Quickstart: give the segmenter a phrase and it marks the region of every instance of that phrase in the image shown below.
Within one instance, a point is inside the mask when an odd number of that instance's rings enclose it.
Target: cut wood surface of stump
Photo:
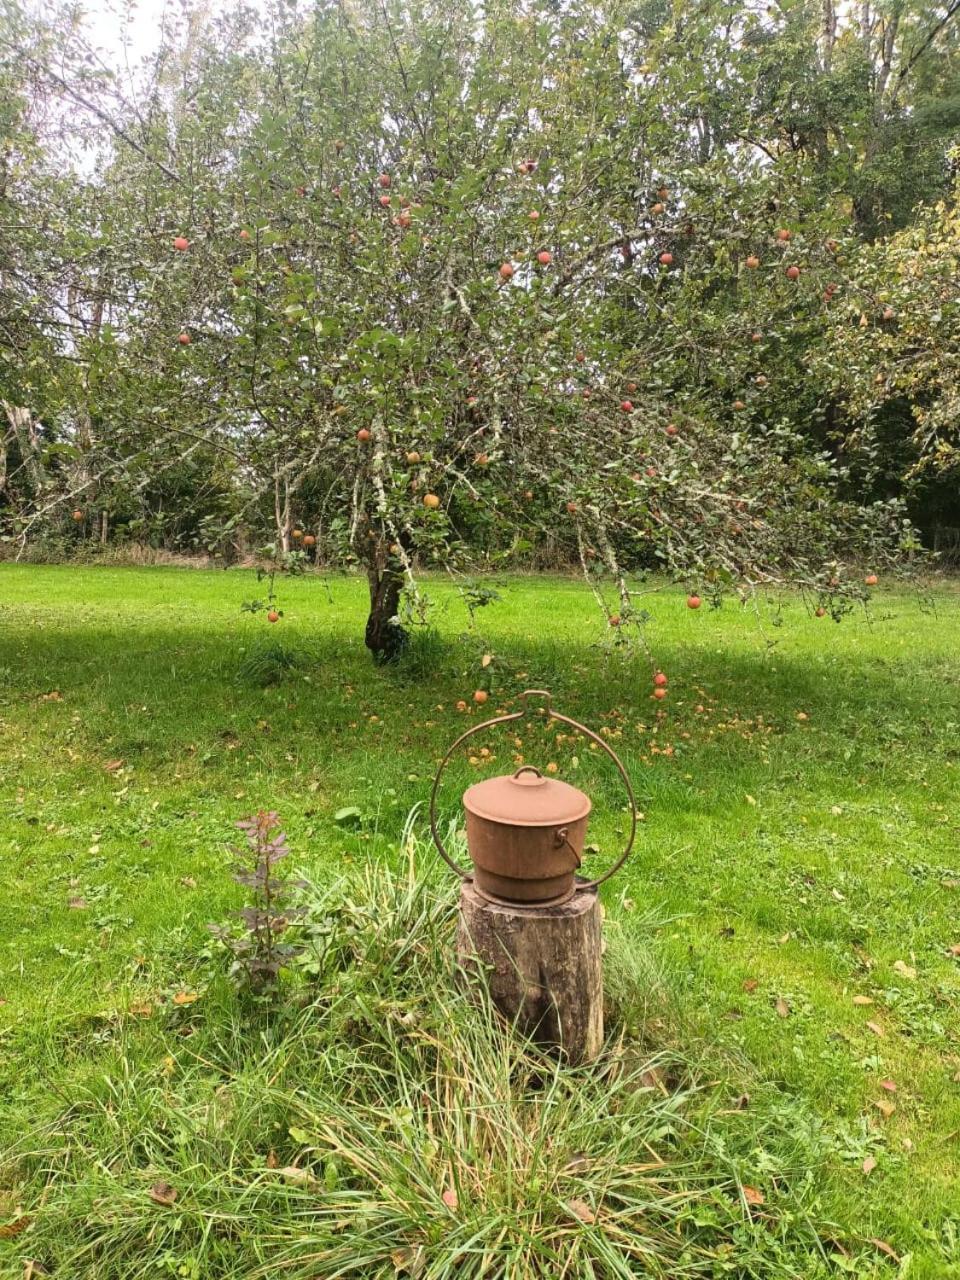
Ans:
[[[494,903],[481,896],[471,881],[465,881],[461,890],[457,945],[459,966],[467,983],[482,981],[484,975],[494,1004],[503,1016],[544,1047],[559,1048],[570,1063],[590,1061],[600,1053],[603,1037],[601,950],[602,911],[596,889],[577,893],[564,904],[535,908]]]

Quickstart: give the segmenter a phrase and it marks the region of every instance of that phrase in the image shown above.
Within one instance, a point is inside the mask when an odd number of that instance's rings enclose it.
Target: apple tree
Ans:
[[[558,537],[595,583],[612,579],[620,598],[608,609],[622,625],[636,618],[630,572],[656,564],[700,592],[747,591],[793,582],[825,597],[858,588],[864,569],[895,563],[911,535],[897,503],[863,504],[835,460],[810,439],[793,377],[834,296],[847,203],[826,197],[822,171],[801,148],[763,143],[751,91],[762,71],[733,6],[715,5],[697,19],[653,18],[617,1],[583,12],[497,1],[473,15],[448,1],[389,3],[296,12],[279,5],[262,27],[243,9],[160,54],[144,100],[118,108],[103,78],[77,65],[84,101],[99,102],[116,144],[88,200],[102,317],[79,349],[86,408],[130,482],[195,450],[228,468],[241,496],[231,519],[266,503],[279,556],[319,537],[328,556],[364,567],[371,593],[365,643],[378,658],[391,658],[404,643],[403,611],[420,606],[419,569],[435,565],[461,576],[486,535],[505,553]]]

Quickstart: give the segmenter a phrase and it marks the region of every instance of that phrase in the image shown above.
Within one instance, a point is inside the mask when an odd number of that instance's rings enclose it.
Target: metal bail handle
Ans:
[[[521,719],[528,713],[527,699],[539,698],[546,704],[544,710],[547,718],[562,721],[577,730],[599,746],[614,762],[627,792],[630,804],[631,828],[625,848],[613,866],[598,878],[578,883],[575,892],[581,892],[593,890],[610,878],[621,869],[632,851],[637,831],[638,817],[634,793],[625,768],[613,749],[598,735],[580,723],[552,709],[550,691],[533,689],[525,691],[519,696],[525,705],[521,711],[493,718],[469,729],[454,742],[441,761],[433,782],[429,810],[431,831],[436,847],[447,864],[464,882],[472,879],[471,874],[460,867],[448,853],[440,837],[437,824],[436,803],[442,774],[456,750],[468,739],[483,730]],[[525,765],[518,769],[513,776],[528,770],[540,771],[534,766]]]

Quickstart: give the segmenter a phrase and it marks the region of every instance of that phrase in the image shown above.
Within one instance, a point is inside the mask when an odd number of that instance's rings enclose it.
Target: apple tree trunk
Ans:
[[[365,643],[377,662],[388,662],[396,660],[407,643],[408,633],[399,622],[398,613],[403,582],[402,574],[389,566],[372,565],[368,569],[368,576],[370,595],[370,609],[365,632]]]

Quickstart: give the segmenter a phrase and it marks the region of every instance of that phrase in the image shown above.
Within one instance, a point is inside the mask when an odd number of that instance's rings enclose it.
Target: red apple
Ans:
[[[528,212],[528,219],[532,222],[536,222],[540,219],[540,215],[539,210],[533,209]]]
[[[568,513],[573,514],[577,514],[578,508],[576,502],[572,501],[568,501],[566,504],[566,509]]]
[[[667,690],[664,688],[655,688],[653,691],[653,697],[658,700],[664,700],[667,695]]]
[[[423,505],[430,510],[434,510],[438,508],[440,504],[440,499],[437,495],[430,493],[423,496]]]
[[[666,426],[665,431],[666,436],[675,437],[678,433],[678,429],[676,425],[671,423]]]
[[[815,616],[819,618],[823,617],[826,613],[826,609],[822,606],[818,606],[815,612]]]
[[[178,339],[179,344],[183,346],[189,345],[192,341],[190,334],[184,331],[179,334]]]
[[[499,269],[499,275],[503,280],[507,280],[511,279],[514,273],[514,268],[512,264],[508,262],[504,262]]]
[[[379,176],[378,181],[381,188],[386,189],[390,188],[392,183],[392,177],[387,173],[381,173]]]
[[[368,442],[371,438],[371,432],[366,428],[360,428],[356,433],[356,438],[359,442],[364,443]]]
[[[552,256],[550,252],[545,250],[539,252],[537,255],[537,260],[539,264],[545,266],[550,264],[552,260]]]
[[[872,587],[878,585],[878,577],[876,573],[871,573],[865,576],[864,581],[865,585]]]
[[[619,627],[621,620],[619,614],[614,614],[609,617],[608,622],[609,627]]]
[[[275,623],[279,621],[280,615],[276,610],[271,609],[267,614],[267,618],[270,623]]]
[[[633,403],[629,400],[626,399],[621,402],[620,407],[623,412],[628,413],[632,413],[634,408]]]
[[[674,259],[671,253],[665,251],[659,255],[659,261],[661,265],[668,266],[672,265]]]
[[[239,238],[244,241],[248,241],[250,238],[250,233],[247,229],[242,229],[239,233]]]
[[[190,246],[189,240],[183,236],[177,236],[173,241],[173,247],[179,251],[186,251]]]
[[[785,274],[789,280],[794,281],[798,279],[800,275],[800,269],[797,265],[792,265],[788,267],[787,266]]]
[[[745,403],[742,400],[738,399],[733,402],[732,408],[736,412],[743,411],[746,407]]]
[[[656,202],[651,207],[650,211],[652,216],[658,216],[664,214],[665,207],[662,202]]]
[[[380,206],[384,208],[388,208],[391,204],[391,196],[384,194],[379,197],[379,202]]]
[[[316,542],[315,536],[309,534],[305,534],[303,538],[303,543],[304,547],[313,547]]]
[[[777,231],[776,235],[776,239],[781,242],[785,243],[790,241],[792,237],[792,232],[788,229],[784,228]]]
[[[668,678],[664,672],[657,672],[653,678],[653,682],[656,687],[666,687],[668,683]]]
[[[72,518],[76,523],[82,522],[84,518],[84,514],[82,510],[77,509],[72,512]]]
[[[700,608],[702,603],[701,598],[696,594],[691,594],[687,599],[686,603],[688,608],[695,610]]]
[[[745,264],[749,269],[754,270],[760,267],[760,261],[758,257],[754,255],[750,255],[745,259]]]

